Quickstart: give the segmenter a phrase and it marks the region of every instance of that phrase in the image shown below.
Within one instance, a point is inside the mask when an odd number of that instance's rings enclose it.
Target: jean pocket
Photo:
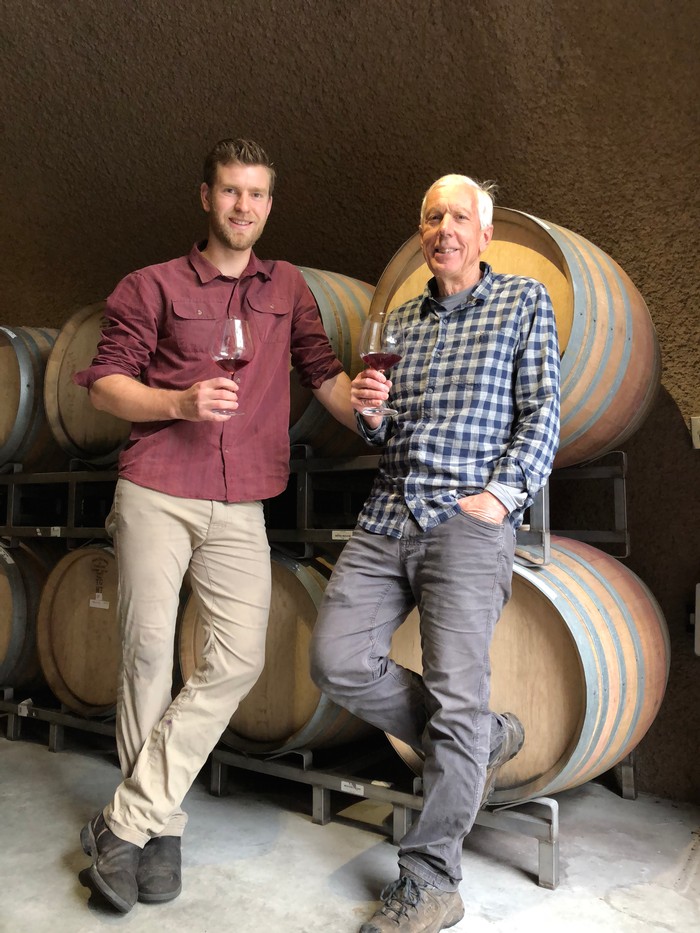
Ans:
[[[480,528],[496,532],[500,532],[502,530],[507,519],[506,515],[500,523],[492,522],[477,516],[473,513],[464,511],[460,508],[460,515]]]

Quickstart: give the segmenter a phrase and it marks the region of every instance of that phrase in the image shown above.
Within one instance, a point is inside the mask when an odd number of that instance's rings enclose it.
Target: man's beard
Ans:
[[[218,241],[223,245],[231,249],[238,251],[245,251],[251,248],[258,240],[263,230],[254,226],[238,232],[230,227],[227,223],[222,224],[216,215],[210,217],[210,226],[211,232]]]

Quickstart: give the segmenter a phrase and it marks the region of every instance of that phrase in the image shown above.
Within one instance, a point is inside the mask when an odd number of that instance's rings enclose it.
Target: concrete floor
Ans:
[[[380,829],[386,805],[375,805],[376,827],[340,816],[324,827],[311,822],[311,788],[294,782],[228,769],[228,797],[211,797],[203,774],[185,800],[191,818],[183,847],[183,894],[165,905],[137,905],[126,917],[97,902],[78,882],[77,873],[90,863],[79,846],[79,829],[109,797],[120,775],[108,740],[70,741],[65,752],[51,753],[39,735],[24,736],[18,742],[0,738],[0,930],[7,933],[85,933],[119,928],[134,933],[158,931],[261,933],[354,933],[374,909],[378,890],[396,876],[396,849]],[[456,932],[571,933],[665,931],[696,933],[700,930],[700,808],[647,796],[625,801],[601,782],[559,794],[561,883],[554,892],[536,885],[537,843],[531,838],[476,826],[464,846],[462,893],[467,916],[452,929]]]

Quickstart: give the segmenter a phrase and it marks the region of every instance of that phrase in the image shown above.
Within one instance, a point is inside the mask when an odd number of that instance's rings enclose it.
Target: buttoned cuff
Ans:
[[[375,430],[369,427],[360,413],[356,411],[355,416],[358,426],[359,432],[366,442],[373,446],[380,446],[385,443],[388,429],[388,420],[385,416],[380,424]]]
[[[484,489],[500,501],[507,510],[509,514],[522,509],[527,499],[527,493],[516,486],[495,481],[490,481]]]

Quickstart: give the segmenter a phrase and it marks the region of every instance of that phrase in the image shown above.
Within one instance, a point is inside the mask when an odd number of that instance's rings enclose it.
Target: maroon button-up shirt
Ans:
[[[89,389],[98,378],[117,373],[139,379],[147,386],[169,389],[186,389],[196,382],[223,375],[208,353],[215,325],[226,316],[243,316],[250,322],[256,352],[245,368],[240,385],[245,414],[222,422],[173,420],[132,424],[131,434],[119,460],[119,475],[137,484],[176,496],[232,502],[269,498],[282,492],[288,482],[289,468],[290,357],[303,386],[316,388],[342,370],[325,333],[316,303],[300,272],[291,263],[259,260],[253,253],[239,280],[223,275],[201,255],[200,246],[195,245],[187,256],[137,271],[123,279],[108,299],[105,312],[106,324],[91,367],[74,375],[75,382]]]

